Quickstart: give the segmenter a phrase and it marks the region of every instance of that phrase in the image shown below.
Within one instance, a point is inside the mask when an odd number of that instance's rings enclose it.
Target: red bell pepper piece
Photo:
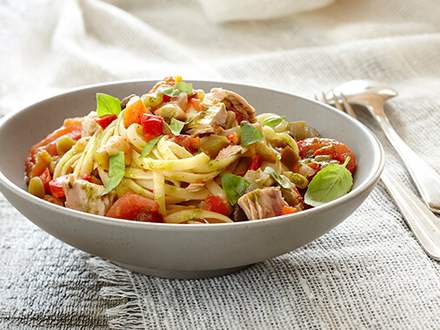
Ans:
[[[153,138],[163,134],[164,132],[164,120],[162,117],[154,115],[148,114],[143,114],[141,120],[141,124],[143,128],[144,135],[147,141]]]
[[[109,125],[115,120],[117,119],[117,115],[113,114],[108,114],[110,115],[107,115],[100,117],[96,119],[97,124],[101,126],[104,129]]]
[[[49,188],[52,195],[57,198],[64,198],[65,196],[63,185],[63,177],[59,177],[59,178],[50,181],[49,184]]]

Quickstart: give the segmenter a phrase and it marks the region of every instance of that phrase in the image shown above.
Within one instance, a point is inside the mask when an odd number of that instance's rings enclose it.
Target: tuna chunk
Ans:
[[[210,105],[203,111],[198,114],[188,125],[188,133],[195,136],[203,134],[214,133],[220,128],[222,130],[227,127],[226,125],[228,121],[228,113],[223,103],[219,103]]]
[[[256,123],[256,111],[243,97],[236,93],[231,91],[220,88],[213,88],[206,96],[207,102],[221,102],[225,104],[227,110],[235,113],[236,117],[239,122],[245,120],[251,123]]]
[[[91,136],[95,133],[99,126],[98,125],[96,121],[98,117],[95,111],[91,111],[87,116],[83,117],[83,119],[81,123],[82,128],[81,132],[81,136],[84,137]]]
[[[247,193],[241,197],[238,201],[239,206],[243,209],[248,219],[253,220],[258,219],[262,219],[282,215],[282,208],[288,205],[282,196],[281,191],[279,187],[267,187],[269,188],[257,189]]]
[[[230,145],[220,150],[220,151],[215,159],[218,160],[226,159],[227,158],[241,154],[244,150],[244,148],[238,145]]]
[[[114,197],[111,193],[101,197],[101,193],[104,191],[104,187],[81,179],[77,179],[72,175],[68,175],[63,183],[63,186],[66,198],[65,206],[69,208],[99,215],[105,215],[107,211],[113,203]]]

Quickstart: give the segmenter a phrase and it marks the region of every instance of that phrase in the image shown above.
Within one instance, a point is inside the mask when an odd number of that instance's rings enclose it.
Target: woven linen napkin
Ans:
[[[242,82],[280,89],[307,96],[351,79],[362,78],[383,81],[401,92],[386,110],[403,140],[440,172],[440,109],[440,22],[438,18],[440,3],[426,0],[414,2],[368,0],[352,1],[337,0],[333,5],[320,10],[275,20],[217,25],[206,19],[197,1],[94,1],[90,0],[50,1],[40,0],[30,4],[23,2],[4,2],[0,4],[0,113],[5,114],[33,101],[74,86],[117,79],[156,78],[178,73],[186,78],[216,79]],[[159,279],[129,272],[69,247],[46,234],[27,221],[1,197],[0,202],[0,328],[64,328],[223,329],[313,328],[318,329],[440,329],[440,265],[428,258],[415,240],[387,192],[380,184],[361,207],[342,224],[319,239],[298,250],[253,266],[239,273],[212,279],[184,281]],[[380,133],[388,154],[386,170],[412,188],[403,166]],[[377,130],[365,114],[361,119]]]

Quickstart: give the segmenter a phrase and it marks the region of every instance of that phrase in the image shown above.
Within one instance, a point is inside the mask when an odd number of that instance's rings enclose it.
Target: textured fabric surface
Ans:
[[[197,1],[53,1],[38,0],[31,2],[0,2],[0,113],[7,113],[36,100],[75,86],[118,79],[153,78],[179,73],[188,78],[231,80],[281,89],[307,96],[351,79],[365,78],[383,81],[399,91],[399,97],[391,101],[387,111],[393,124],[407,143],[439,171],[440,81],[440,3],[436,1],[338,0],[327,8],[298,15],[264,21],[252,21],[219,25],[209,22]],[[69,247],[46,234],[27,221],[0,196],[0,328],[73,328],[90,327],[188,329],[312,328],[317,329],[440,329],[440,266],[423,253],[386,191],[379,185],[363,205],[345,222],[324,236],[301,249],[254,266],[242,272],[216,279],[185,281],[157,279],[131,273]],[[380,133],[388,154],[387,169],[412,188],[404,169]]]

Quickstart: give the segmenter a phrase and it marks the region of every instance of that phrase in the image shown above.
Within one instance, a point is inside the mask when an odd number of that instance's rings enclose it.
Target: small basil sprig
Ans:
[[[103,93],[96,93],[96,104],[97,102],[96,109],[97,115],[100,117],[107,115],[118,115],[121,111],[121,103],[119,99],[113,96]]]
[[[107,184],[105,186],[105,190],[100,195],[104,195],[108,193],[118,186],[125,174],[125,159],[124,152],[120,151],[118,153],[109,157],[109,172]]]
[[[270,175],[282,188],[289,189],[293,188],[293,184],[292,183],[287,177],[276,172],[273,168],[268,166],[264,170],[264,172]]]
[[[141,153],[141,157],[143,158],[148,156],[159,141],[163,136],[164,135],[160,135],[148,141],[145,145]]]
[[[250,145],[260,141],[263,139],[263,135],[257,128],[250,124],[246,122],[242,122],[240,128],[240,138],[241,144],[243,147],[247,147]]]
[[[225,173],[221,178],[221,183],[224,190],[227,198],[231,205],[235,205],[240,197],[244,194],[249,186],[250,185],[248,181],[241,177],[230,173]]]
[[[353,184],[353,180],[351,172],[345,168],[351,157],[347,157],[343,165],[335,164],[329,164],[319,171],[313,178],[309,184],[304,199],[305,203],[312,206],[318,206],[331,201],[348,193],[351,189]]]

